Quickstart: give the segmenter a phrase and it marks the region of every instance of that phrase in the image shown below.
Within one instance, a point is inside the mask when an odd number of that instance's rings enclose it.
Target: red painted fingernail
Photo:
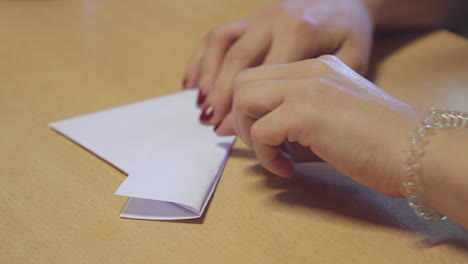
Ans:
[[[200,117],[200,120],[206,122],[208,121],[213,117],[214,113],[214,107],[212,106],[208,106],[208,107],[204,109]]]
[[[188,80],[186,76],[183,80],[182,85],[182,86],[185,90],[187,87],[186,88],[187,84],[187,82]]]
[[[224,121],[222,120],[216,124],[214,128],[214,131],[216,131],[222,123]]]
[[[199,93],[197,101],[197,105],[199,106],[203,104],[206,98],[206,94],[200,90]]]

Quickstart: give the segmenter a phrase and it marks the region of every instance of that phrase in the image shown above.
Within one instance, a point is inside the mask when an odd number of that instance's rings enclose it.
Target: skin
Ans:
[[[420,111],[388,94],[362,77],[367,70],[374,29],[402,29],[431,28],[448,24],[455,18],[463,18],[468,6],[468,1],[458,0],[286,0],[271,5],[244,18],[216,27],[207,34],[188,64],[183,83],[184,88],[198,87],[200,94],[198,102],[203,111],[201,121],[207,124],[216,124],[215,130],[218,135],[237,135],[254,150],[261,165],[281,177],[293,177],[291,155],[284,155],[283,150],[300,154],[299,161],[314,160],[318,157],[333,165],[346,175],[369,188],[390,196],[404,196],[401,184],[401,165],[406,161],[401,151],[406,149],[421,115]],[[426,146],[423,168],[425,196],[427,203],[464,227],[468,228],[468,214],[464,206],[468,201],[468,178],[464,176],[468,170],[468,165],[462,162],[468,158],[463,147],[468,144],[468,131],[443,131]]]
[[[409,140],[414,134],[422,114],[419,110],[387,93],[352,70],[335,56],[328,55],[314,59],[288,64],[264,66],[242,71],[234,81],[234,97],[231,123],[233,129],[226,123],[217,129],[221,135],[236,134],[249,146],[253,149],[260,164],[269,171],[282,177],[289,178],[293,177],[292,160],[280,150],[284,141],[294,142],[305,147],[352,179],[376,191],[390,196],[401,197],[405,195],[401,184],[402,166],[405,162],[404,150],[409,147]],[[468,166],[464,161],[468,158],[465,147],[468,143],[468,131],[443,131],[431,139],[431,143],[426,146],[427,155],[424,156],[422,172],[426,198],[429,205],[437,209],[466,228],[468,224],[468,213],[465,206],[468,201],[468,178],[465,177]]]
[[[286,63],[317,57],[324,54],[334,54],[361,74],[366,72],[371,48],[373,25],[370,14],[361,0],[290,0],[277,3],[260,10],[247,17],[216,27],[207,34],[195,54],[189,62],[184,83],[185,88],[199,86],[201,97],[208,96],[200,106],[206,110],[210,105],[215,112],[209,120],[202,120],[209,124],[217,124],[230,112],[232,100],[232,81],[238,72],[244,69],[260,65]]]
[[[232,82],[238,72],[244,69],[261,65],[289,63],[333,53],[354,70],[362,74],[366,74],[372,43],[373,29],[398,29],[431,28],[446,24],[468,5],[464,0],[294,0],[284,0],[266,7],[246,17],[215,27],[207,33],[196,52],[189,61],[183,81],[184,88],[198,87],[200,94],[198,102],[204,113],[200,119],[207,124],[219,124],[230,112],[232,104],[233,86]]]
[[[246,70],[239,74],[234,83],[234,98],[232,119],[225,121],[217,130],[218,134],[223,135],[237,134],[245,143],[253,149],[260,164],[273,173],[288,178],[293,177],[292,162],[281,150],[282,143],[286,141],[297,143],[331,164],[353,179],[377,191],[392,196],[400,196],[400,178],[393,176],[399,174],[399,169],[403,161],[401,155],[392,155],[401,152],[407,145],[418,119],[419,111],[411,106],[393,97],[352,70],[335,56],[327,55],[318,58],[289,64],[264,66]],[[393,142],[401,142],[400,146]]]

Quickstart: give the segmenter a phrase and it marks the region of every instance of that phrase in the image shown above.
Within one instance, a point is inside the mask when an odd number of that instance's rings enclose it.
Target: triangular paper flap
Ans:
[[[185,208],[193,208],[193,212],[198,215],[202,213],[215,187],[235,137],[219,137],[212,131],[212,127],[199,124],[198,117],[201,111],[195,106],[196,90],[189,90],[183,92],[151,99],[52,123],[51,127],[120,169],[130,175],[118,190],[118,194],[132,197],[160,201],[153,203],[143,203],[157,205],[158,208],[171,208],[160,205],[166,201],[172,203],[183,204]],[[197,217],[191,214],[189,218]]]
[[[145,147],[149,139],[168,131],[160,128],[168,125],[173,127],[190,120],[190,125],[197,125],[197,120],[200,110],[195,106],[196,94],[196,90],[188,90],[186,91],[162,96],[120,106],[51,123],[50,127],[74,141],[128,174],[130,166],[132,165],[136,154],[143,147]]]

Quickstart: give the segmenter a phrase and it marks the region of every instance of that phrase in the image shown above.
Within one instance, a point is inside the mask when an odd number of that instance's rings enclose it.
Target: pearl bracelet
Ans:
[[[424,196],[423,184],[421,176],[421,159],[424,153],[424,147],[428,142],[428,137],[435,135],[436,130],[441,129],[464,129],[468,128],[468,113],[464,112],[438,109],[431,108],[425,115],[422,120],[422,125],[418,128],[415,136],[411,138],[409,148],[406,152],[406,161],[402,168],[403,170],[403,176],[402,183],[410,206],[417,215],[422,218],[428,220],[445,220],[447,217],[436,210],[430,207],[425,203]]]

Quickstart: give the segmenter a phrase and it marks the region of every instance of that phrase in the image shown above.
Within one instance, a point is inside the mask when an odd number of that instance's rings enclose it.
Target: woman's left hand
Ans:
[[[291,160],[281,152],[280,147],[285,141],[296,142],[310,150],[352,179],[377,191],[392,196],[403,196],[400,184],[400,169],[405,157],[403,151],[407,146],[417,124],[420,113],[413,107],[393,97],[352,70],[336,57],[330,55],[290,64],[264,66],[243,71],[237,77],[234,83],[234,96],[232,113],[217,127],[216,132],[220,135],[236,134],[249,146],[254,150],[260,164],[270,171],[282,177],[292,177],[293,173]]]

